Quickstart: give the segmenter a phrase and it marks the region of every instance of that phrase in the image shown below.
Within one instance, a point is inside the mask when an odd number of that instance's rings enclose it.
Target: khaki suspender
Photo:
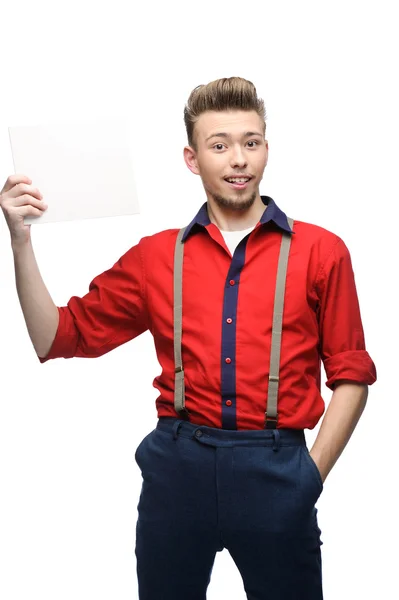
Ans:
[[[174,349],[175,371],[175,382],[174,403],[176,412],[183,418],[188,418],[189,414],[185,406],[184,370],[182,364],[182,355],[181,351],[182,335],[182,277],[183,261],[184,245],[181,241],[186,227],[179,231],[176,242],[174,262]]]
[[[277,410],[281,345],[283,315],[286,278],[288,259],[291,241],[291,233],[283,231],[278,264],[274,306],[269,377],[267,410],[265,414],[266,428],[273,429],[277,427],[278,414]],[[176,242],[174,261],[174,349],[175,371],[175,386],[174,403],[175,409],[181,418],[188,419],[189,415],[185,405],[184,371],[182,363],[181,345],[182,341],[182,308],[183,262],[184,244],[182,240],[186,227],[179,231]],[[293,226],[293,219],[287,218],[291,230]]]
[[[278,265],[274,305],[271,350],[269,376],[267,410],[265,413],[265,418],[266,428],[273,429],[277,427],[278,414],[277,409],[279,380],[281,348],[282,326],[284,306],[285,289],[288,260],[292,234],[284,231],[282,235]],[[288,222],[291,230],[293,226],[293,220],[288,217]]]

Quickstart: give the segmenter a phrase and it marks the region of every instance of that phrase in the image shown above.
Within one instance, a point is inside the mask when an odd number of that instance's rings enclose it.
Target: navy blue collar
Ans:
[[[290,233],[294,233],[290,226],[289,226],[286,214],[280,209],[271,197],[265,196],[261,196],[262,202],[267,206],[260,219],[260,223],[263,224],[272,221],[280,228]],[[197,224],[198,225],[205,227],[211,223],[207,209],[207,201],[202,206],[197,214],[186,229],[182,241],[184,242],[193,230]]]

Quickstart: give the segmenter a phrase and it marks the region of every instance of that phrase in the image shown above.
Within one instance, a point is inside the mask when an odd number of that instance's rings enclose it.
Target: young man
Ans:
[[[326,477],[346,445],[365,406],[369,386],[376,380],[375,366],[366,350],[350,255],[341,238],[322,228],[288,218],[270,197],[260,195],[259,187],[268,158],[264,106],[251,82],[232,77],[197,87],[191,94],[184,113],[189,145],[183,150],[187,167],[202,178],[207,201],[184,231],[168,230],[142,239],[105,272],[93,279],[84,298],[72,297],[66,306],[56,308],[40,276],[30,241],[30,226],[23,225],[23,216],[45,211],[40,193],[25,176],[10,176],[3,189],[0,202],[11,232],[18,293],[31,339],[41,362],[60,357],[99,357],[150,329],[163,372],[153,381],[160,393],[157,400],[158,424],[137,447],[136,458],[143,475],[136,544],[140,600],[204,600],[216,553],[227,547],[240,571],[249,600],[320,600],[322,596],[320,537],[315,507]],[[322,360],[333,395],[310,453],[305,446],[304,429],[315,427],[325,410],[319,387]]]

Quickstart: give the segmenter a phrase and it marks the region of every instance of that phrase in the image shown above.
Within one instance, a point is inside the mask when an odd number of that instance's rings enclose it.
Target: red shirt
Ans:
[[[263,429],[267,399],[273,307],[282,230],[291,231],[286,216],[271,198],[262,196],[267,207],[255,229],[240,242],[232,257],[217,226],[210,222],[205,203],[187,229],[184,237],[182,358],[185,372],[186,405],[192,423],[232,429]],[[333,389],[337,381],[344,380],[371,385],[376,379],[376,368],[366,349],[356,289],[349,251],[342,240],[334,234],[318,226],[294,220],[287,274],[281,349],[278,413],[278,426],[298,429],[313,428],[325,410],[320,390],[321,361],[325,367],[328,388]],[[73,296],[66,306],[58,307],[60,319],[57,333],[49,353],[41,362],[60,357],[99,357],[148,330],[152,333],[162,373],[152,383],[160,392],[156,402],[159,416],[177,416],[174,405],[173,290],[173,270],[175,245],[178,229],[172,229],[142,238],[139,243],[126,252],[111,268],[93,279],[85,297]]]

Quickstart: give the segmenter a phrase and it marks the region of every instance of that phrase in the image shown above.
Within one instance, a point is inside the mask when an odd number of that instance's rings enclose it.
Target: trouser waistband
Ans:
[[[201,425],[197,425],[174,417],[160,417],[157,424],[157,429],[171,434],[175,440],[179,436],[196,439],[202,443],[214,446],[274,446],[291,446],[306,445],[305,435],[303,430],[288,429],[260,430],[232,430],[215,428]]]

